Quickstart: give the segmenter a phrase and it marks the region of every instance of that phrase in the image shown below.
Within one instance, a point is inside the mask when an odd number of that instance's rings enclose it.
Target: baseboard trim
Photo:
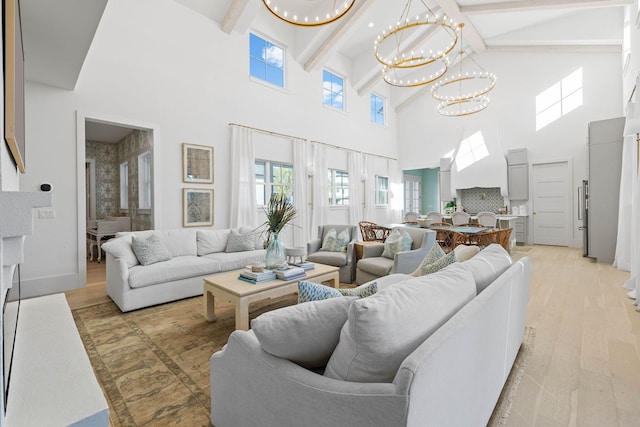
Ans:
[[[29,298],[59,293],[82,287],[83,286],[78,286],[78,273],[63,275],[51,276],[33,279],[21,279],[21,298]]]

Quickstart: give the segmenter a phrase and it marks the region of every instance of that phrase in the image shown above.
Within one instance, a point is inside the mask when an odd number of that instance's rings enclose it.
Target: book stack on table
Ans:
[[[254,284],[261,283],[276,279],[276,274],[271,270],[264,270],[260,272],[254,272],[249,268],[245,268],[240,274],[238,278],[241,280]]]
[[[311,270],[315,268],[315,264],[312,262],[306,261],[304,262],[291,264],[291,265],[302,268],[302,269],[306,271]]]
[[[290,267],[283,270],[275,270],[275,274],[278,279],[288,281],[306,277],[306,273],[304,269],[300,267]]]

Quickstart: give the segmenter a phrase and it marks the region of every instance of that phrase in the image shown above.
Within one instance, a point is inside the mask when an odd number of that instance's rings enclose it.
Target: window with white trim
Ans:
[[[370,99],[370,116],[371,122],[382,125],[386,124],[385,123],[385,99],[371,92]]]
[[[120,209],[124,210],[128,209],[128,162],[124,162],[120,164]]]
[[[284,82],[285,52],[283,48],[250,32],[250,75],[258,79],[262,80],[279,87],[284,88]]]
[[[337,75],[326,70],[323,70],[323,104],[343,111],[345,110],[344,87],[344,78]]]
[[[151,181],[152,183],[151,174],[151,152],[146,152],[138,156],[138,179],[139,209],[151,209]]]
[[[329,169],[328,174],[329,198],[328,196],[329,205],[340,206],[349,205],[349,176],[348,172],[334,169]]]
[[[376,205],[389,205],[389,181],[388,177],[382,176],[376,176]]]
[[[255,162],[256,190],[256,204],[259,206],[266,206],[272,194],[285,194],[288,198],[293,199],[293,165],[281,163],[260,160]]]

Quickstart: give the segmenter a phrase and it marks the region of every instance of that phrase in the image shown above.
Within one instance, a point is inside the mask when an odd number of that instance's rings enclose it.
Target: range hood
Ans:
[[[484,188],[500,188],[502,197],[508,197],[508,186],[507,163],[505,156],[498,142],[484,141],[482,133],[479,132],[463,140],[452,159],[445,159],[450,162],[451,182],[451,192],[455,195],[457,190],[479,187]],[[441,158],[441,168],[443,162]]]

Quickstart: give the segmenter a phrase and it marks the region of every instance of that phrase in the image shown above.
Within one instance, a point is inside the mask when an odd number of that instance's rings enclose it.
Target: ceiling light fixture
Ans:
[[[486,94],[494,88],[497,80],[495,74],[488,72],[483,68],[464,50],[462,42],[462,35],[460,35],[460,49],[450,64],[459,64],[459,73],[448,76],[434,84],[431,88],[432,97],[440,102],[437,109],[440,114],[446,116],[464,116],[476,113],[485,109],[490,101]],[[473,70],[463,71],[463,63],[466,57],[477,67]],[[460,34],[464,24],[459,24]]]
[[[356,0],[307,0],[303,1],[297,0],[261,0],[267,9],[276,17],[288,23],[299,26],[308,27],[322,26],[333,22],[339,19],[343,16],[351,9]]]
[[[421,0],[422,5],[427,9],[427,14],[419,14],[413,18],[409,18],[412,0],[408,0],[398,22],[395,26],[391,25],[374,41],[374,51],[376,59],[383,65],[382,75],[386,83],[401,87],[413,87],[428,84],[440,78],[447,72],[448,66],[447,56],[454,48],[457,42],[459,33],[459,26],[445,15],[438,16]],[[431,28],[431,32],[425,37],[423,30],[427,27]]]

